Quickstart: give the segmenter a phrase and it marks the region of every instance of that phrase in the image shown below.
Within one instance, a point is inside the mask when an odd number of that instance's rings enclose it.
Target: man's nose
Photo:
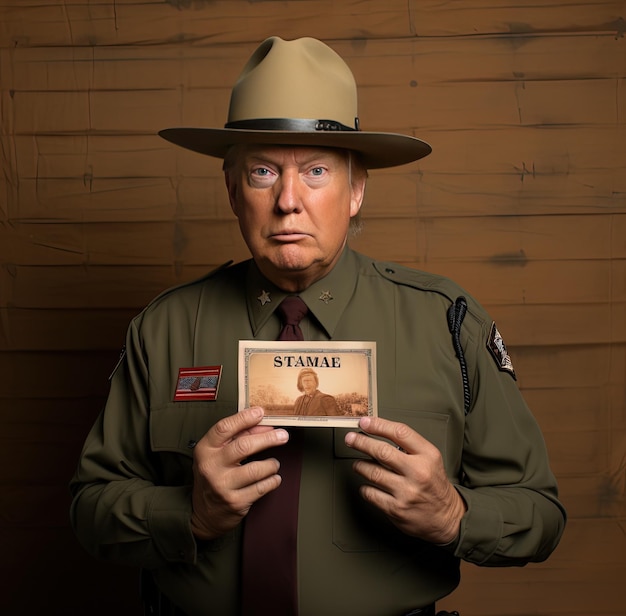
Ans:
[[[297,172],[289,172],[283,174],[280,179],[278,189],[278,193],[276,199],[276,206],[278,210],[284,213],[291,213],[300,210],[302,205],[301,201],[299,176]]]

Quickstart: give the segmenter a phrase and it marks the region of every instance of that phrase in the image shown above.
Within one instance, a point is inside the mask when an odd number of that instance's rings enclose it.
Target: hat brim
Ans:
[[[196,128],[181,127],[161,130],[158,134],[166,140],[182,147],[202,154],[223,159],[231,146],[243,144],[307,146],[348,149],[359,153],[364,164],[369,169],[383,168],[403,165],[420,159],[431,153],[432,149],[429,144],[419,139],[403,134],[356,131],[323,131],[313,132]]]

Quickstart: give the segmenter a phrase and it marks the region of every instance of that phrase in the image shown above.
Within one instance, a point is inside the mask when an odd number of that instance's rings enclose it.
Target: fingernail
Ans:
[[[345,442],[347,446],[352,447],[353,444],[356,437],[356,435],[354,432],[350,432],[346,434],[345,438]]]
[[[359,426],[366,431],[369,427],[371,423],[371,418],[369,417],[362,417],[359,422]]]
[[[276,432],[276,438],[280,441],[286,441],[289,439],[289,435],[287,431],[282,429],[277,429]]]

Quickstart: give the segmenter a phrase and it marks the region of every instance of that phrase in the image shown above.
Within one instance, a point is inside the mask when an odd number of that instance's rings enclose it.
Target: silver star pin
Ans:
[[[262,290],[261,295],[257,298],[260,302],[262,307],[263,306],[267,303],[271,302],[270,293],[264,290]]]
[[[320,296],[319,299],[320,300],[327,304],[332,300],[334,299],[330,292],[331,291],[323,291]]]

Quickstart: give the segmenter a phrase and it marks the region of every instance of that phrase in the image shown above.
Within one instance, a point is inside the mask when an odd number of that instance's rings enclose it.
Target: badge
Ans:
[[[327,304],[332,300],[334,299],[330,291],[323,291],[319,298],[318,299],[326,304]]]
[[[270,293],[264,290],[262,290],[260,296],[256,298],[261,304],[261,306],[265,306],[265,304],[271,302],[271,300]]]
[[[496,326],[495,322],[493,322],[491,328],[488,341],[487,346],[497,365],[499,370],[507,372],[516,380],[515,372],[509,355],[507,351],[506,346]]]
[[[208,366],[206,367],[180,368],[179,371],[174,401],[213,400],[217,398],[222,366]]]

